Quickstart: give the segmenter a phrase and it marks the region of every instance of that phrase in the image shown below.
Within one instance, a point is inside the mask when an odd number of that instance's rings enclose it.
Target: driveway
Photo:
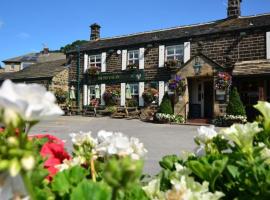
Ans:
[[[148,173],[152,175],[156,174],[160,169],[158,162],[164,155],[173,154],[180,155],[184,151],[192,151],[195,147],[193,140],[194,136],[197,135],[197,126],[179,125],[155,124],[142,122],[138,120],[113,119],[105,117],[101,118],[95,118],[76,116],[63,116],[58,118],[40,123],[31,130],[31,134],[42,133],[50,133],[66,141],[68,151],[71,151],[72,147],[69,135],[69,133],[83,131],[92,131],[94,137],[99,130],[116,131],[121,132],[127,135],[139,138],[144,144],[148,152],[145,164],[145,173]]]

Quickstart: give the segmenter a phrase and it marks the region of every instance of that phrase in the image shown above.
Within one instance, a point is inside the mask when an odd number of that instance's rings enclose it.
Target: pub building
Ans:
[[[178,27],[108,38],[100,38],[101,27],[97,24],[90,25],[91,31],[90,41],[71,51],[67,55],[71,65],[69,73],[69,87],[74,87],[76,91],[76,99],[79,107],[89,106],[91,99],[98,99],[101,105],[105,104],[103,97],[104,92],[109,89],[119,93],[118,106],[128,106],[129,100],[135,101],[140,108],[144,106],[142,95],[147,88],[154,88],[158,90],[158,99],[156,103],[160,104],[166,91],[172,93],[168,87],[168,81],[177,75],[184,79],[186,89],[184,93],[176,97],[175,112],[180,113],[189,119],[200,118],[213,118],[226,113],[226,106],[228,102],[228,92],[231,86],[236,86],[246,107],[248,116],[254,115],[253,105],[259,100],[270,100],[270,13],[253,16],[241,16],[241,0],[228,0],[227,18],[205,23]],[[218,81],[225,77],[233,81],[228,87],[218,86]],[[168,68],[166,64],[173,60],[177,63],[173,69]]]

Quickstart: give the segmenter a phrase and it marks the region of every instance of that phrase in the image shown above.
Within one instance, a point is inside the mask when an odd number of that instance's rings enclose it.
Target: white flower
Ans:
[[[55,96],[50,92],[46,91],[45,87],[37,84],[14,84],[9,80],[5,80],[0,89],[0,107],[4,109],[10,109],[14,111],[20,115],[24,120],[29,121],[41,120],[42,119],[54,116],[62,115],[63,113],[59,106],[55,104]]]
[[[257,122],[252,122],[254,123],[248,123],[243,125],[241,124],[235,124],[228,128],[221,130],[220,133],[227,139],[234,142],[237,145],[245,152],[250,151],[252,148],[253,139],[255,135],[261,131],[262,131],[261,127],[260,129]]]
[[[34,168],[35,164],[35,160],[33,156],[29,155],[30,156],[26,156],[21,159],[21,163],[24,170],[25,169],[27,171],[32,170]]]
[[[80,146],[85,143],[89,144],[94,147],[97,143],[96,139],[95,139],[91,136],[91,132],[84,132],[80,131],[79,133],[71,133],[70,136],[73,144],[79,146]]]
[[[66,170],[75,166],[79,166],[85,163],[86,160],[82,157],[74,157],[73,159],[69,160],[65,159],[62,164],[58,165],[56,165],[56,167],[60,172]]]
[[[144,186],[143,189],[147,195],[151,200],[165,200],[165,194],[161,191],[160,190],[160,180],[158,179],[154,179],[150,181],[147,186]]]
[[[143,143],[140,143],[139,139],[137,138],[132,137],[130,140],[131,148],[132,146],[133,151],[132,156],[131,154],[132,159],[136,160],[140,160],[139,159],[144,157],[146,155],[147,151],[144,147]]]
[[[95,152],[96,150],[98,156],[102,157],[116,155],[121,156],[119,157],[126,156],[131,156],[132,159],[137,160],[143,157],[146,153],[147,152],[142,143],[141,144],[137,138],[132,138],[130,139],[126,136],[121,133],[115,133],[103,131],[98,132],[98,142],[99,142],[95,149]]]
[[[213,138],[217,136],[217,132],[215,130],[215,126],[205,127],[206,126],[201,126],[201,127],[197,129],[199,134],[197,134],[199,135],[195,138],[199,141],[204,144],[213,139]]]
[[[98,142],[101,143],[107,141],[113,134],[113,132],[108,132],[104,130],[100,130],[97,135]]]

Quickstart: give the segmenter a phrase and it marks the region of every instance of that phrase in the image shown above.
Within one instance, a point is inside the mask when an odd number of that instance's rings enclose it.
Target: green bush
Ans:
[[[238,92],[236,87],[235,87],[231,90],[230,94],[229,101],[226,112],[227,115],[246,116],[246,113],[245,108],[241,100]]]
[[[162,100],[161,104],[159,108],[158,113],[170,114],[170,115],[174,114],[174,113],[171,101],[167,92],[166,92]]]

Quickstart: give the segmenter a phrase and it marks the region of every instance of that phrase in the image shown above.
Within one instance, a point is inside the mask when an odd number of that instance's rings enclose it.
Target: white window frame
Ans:
[[[89,55],[88,62],[88,68],[92,67],[93,65],[96,69],[97,68],[101,70],[102,62],[102,56],[101,54],[98,54],[94,55]],[[92,58],[94,58],[94,62],[91,61]],[[97,60],[98,56],[100,61],[97,61],[98,59]]]
[[[96,91],[95,93],[96,89],[96,85],[89,85],[89,100],[92,101],[90,100],[95,99],[96,95]],[[91,92],[95,91],[94,92],[94,93]]]
[[[139,66],[139,59],[140,55],[139,57],[140,54],[139,50],[129,50],[127,55],[128,57],[127,62],[128,66],[130,64],[136,64],[136,61]],[[135,54],[139,55],[138,56],[138,57],[135,57]],[[130,56],[132,53],[132,58],[130,58]]]
[[[175,58],[178,56],[180,56],[182,60],[183,58],[184,60],[184,45],[172,45],[170,46],[166,46],[165,51],[165,61],[169,61],[168,60],[169,55],[170,57],[174,57],[173,61],[174,60],[180,60]],[[174,53],[173,54],[169,54],[168,56],[168,49],[171,49],[169,48],[173,48]],[[180,50],[182,51],[182,55],[181,53],[176,53],[176,50],[179,46],[180,48]]]
[[[139,95],[139,84],[137,83],[130,83],[129,86],[130,86],[131,96],[134,97],[140,96]],[[137,93],[136,93],[134,88],[136,88],[133,86],[137,86]]]

